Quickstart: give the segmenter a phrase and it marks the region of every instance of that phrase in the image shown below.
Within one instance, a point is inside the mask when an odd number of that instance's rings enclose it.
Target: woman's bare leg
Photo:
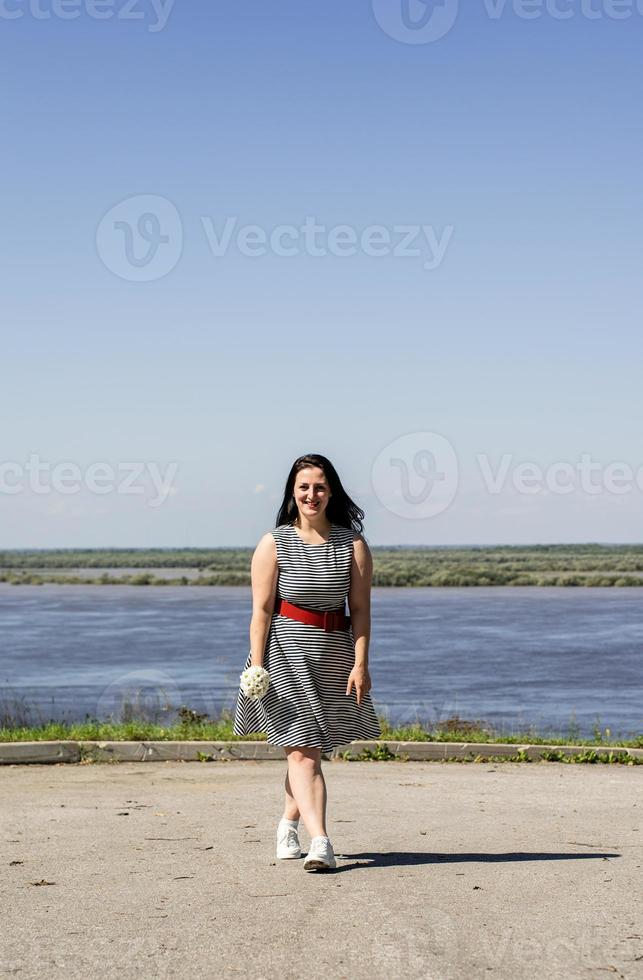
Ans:
[[[290,776],[287,770],[285,781],[285,799],[283,817],[289,820],[298,820],[300,817],[300,812],[292,793],[290,782]]]
[[[315,836],[327,836],[326,823],[327,790],[321,766],[321,749],[308,747],[285,747],[288,761],[288,774],[290,785],[290,791],[308,832],[311,838]]]

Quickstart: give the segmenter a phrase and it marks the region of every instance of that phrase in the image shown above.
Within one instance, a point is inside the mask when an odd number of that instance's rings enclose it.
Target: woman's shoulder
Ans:
[[[274,546],[275,542],[279,542],[283,537],[288,525],[280,525],[263,531],[258,541],[257,547],[264,547]]]
[[[291,525],[287,523],[279,525],[265,531],[262,540],[272,540],[278,542],[284,539],[284,538],[289,532]]]
[[[367,547],[367,543],[362,533],[358,532],[352,527],[346,527],[342,525],[335,525],[338,529],[338,533],[343,537],[344,541],[354,546],[356,542],[360,542],[362,546]]]
[[[354,529],[351,529],[352,540],[351,541],[353,549],[356,555],[362,554],[362,555],[370,553],[370,549],[367,541],[363,533],[359,532]]]

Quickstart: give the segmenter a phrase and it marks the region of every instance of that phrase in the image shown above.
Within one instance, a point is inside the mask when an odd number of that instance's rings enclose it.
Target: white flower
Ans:
[[[256,665],[249,667],[242,672],[240,676],[240,683],[241,689],[246,697],[252,700],[257,700],[262,698],[268,691],[270,680],[269,672],[261,666]]]

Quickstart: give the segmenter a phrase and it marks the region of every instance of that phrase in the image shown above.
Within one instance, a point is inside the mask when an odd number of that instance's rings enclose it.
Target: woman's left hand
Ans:
[[[355,688],[358,706],[371,688],[372,685],[368,667],[356,665],[352,670],[348,678],[346,694],[349,695],[354,684]]]

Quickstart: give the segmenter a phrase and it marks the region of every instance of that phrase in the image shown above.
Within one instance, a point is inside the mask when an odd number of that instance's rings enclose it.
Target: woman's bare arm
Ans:
[[[353,555],[351,569],[351,580],[348,598],[353,634],[355,642],[355,666],[367,668],[370,637],[371,619],[370,610],[372,574],[372,558],[370,550],[364,538],[356,533],[353,543]]]
[[[272,534],[268,531],[260,540],[254,552],[251,563],[251,575],[253,610],[250,625],[251,666],[263,666],[264,650],[274,608],[277,588],[278,568],[276,544]]]

